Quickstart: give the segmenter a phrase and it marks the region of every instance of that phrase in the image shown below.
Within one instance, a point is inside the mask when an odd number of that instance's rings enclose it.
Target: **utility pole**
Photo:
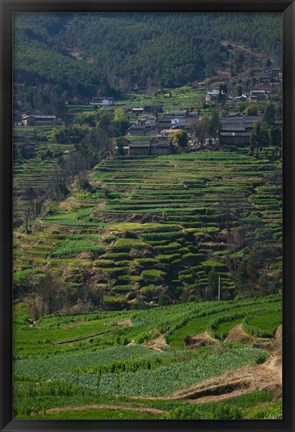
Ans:
[[[218,301],[220,301],[221,293],[221,279],[219,275],[218,277]]]

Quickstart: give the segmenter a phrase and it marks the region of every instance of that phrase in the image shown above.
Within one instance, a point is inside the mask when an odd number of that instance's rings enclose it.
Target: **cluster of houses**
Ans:
[[[269,97],[270,91],[268,91],[264,89],[258,89],[256,90],[251,90],[248,95],[244,93],[244,94],[235,97],[231,96],[227,96],[227,100],[232,101],[245,101],[249,100],[254,101],[264,101],[269,99]],[[220,94],[224,95],[224,93],[216,89],[211,91],[207,91],[206,96],[206,101],[208,102],[217,101],[219,97]]]
[[[221,127],[219,133],[219,138],[218,143],[221,145],[229,145],[238,146],[249,145],[250,136],[254,126],[260,119],[261,121],[261,116],[247,116],[241,114],[225,117],[220,118]],[[276,120],[276,126],[281,129],[282,127],[282,120]]]
[[[212,90],[208,90],[206,94],[206,102],[218,101],[221,96],[226,96],[226,99],[233,102],[238,101],[248,101],[246,100],[255,101],[263,101],[268,100],[271,92],[274,85],[279,85],[282,81],[282,71],[279,67],[263,73],[256,81],[255,88],[247,93],[248,94],[244,93],[238,96],[225,95],[223,90],[214,89]]]
[[[172,144],[174,135],[180,130],[186,131],[192,147],[198,144],[198,128],[205,128],[202,133],[204,140],[203,144],[224,145],[249,145],[250,136],[255,123],[261,118],[259,115],[247,116],[239,112],[229,113],[227,117],[221,117],[220,122],[221,126],[217,137],[209,137],[205,126],[201,126],[198,121],[200,117],[198,112],[186,110],[173,110],[165,113],[161,104],[152,104],[129,108],[127,111],[131,116],[125,138],[119,138],[116,149],[120,154],[135,155],[157,155],[170,154],[173,150]],[[225,98],[229,101],[268,101],[272,91],[271,86],[275,83],[282,83],[282,71],[278,67],[260,76],[254,89],[247,93],[235,97],[225,94],[223,90],[214,89],[206,91],[206,101],[218,101],[220,97]],[[61,124],[55,115],[46,115],[27,113],[19,117],[17,126],[43,126]],[[94,106],[111,107],[114,103],[114,97],[94,97],[84,102]],[[281,128],[281,123],[276,126]]]
[[[179,129],[186,130],[189,134],[194,128],[195,121],[199,118],[199,114],[195,112],[190,112],[186,110],[180,110],[178,111],[171,111],[157,116],[151,113],[146,113],[138,117],[138,119],[130,122],[130,127],[126,130],[126,135],[131,136],[142,136],[155,135],[159,138],[166,139],[172,138]],[[135,108],[133,112],[138,112],[139,108]]]
[[[260,76],[259,81],[261,83],[280,83],[282,80],[282,76],[283,76],[281,68],[275,68],[273,69],[268,71]]]

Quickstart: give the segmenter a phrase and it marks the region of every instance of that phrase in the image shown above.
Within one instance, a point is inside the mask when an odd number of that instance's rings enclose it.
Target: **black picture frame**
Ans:
[[[219,0],[148,0],[89,0],[84,2],[76,0],[26,1],[0,0],[1,28],[1,111],[0,126],[1,135],[0,154],[1,165],[0,172],[0,212],[1,216],[0,233],[1,288],[0,293],[1,321],[0,382],[1,387],[0,400],[0,431],[86,431],[90,430],[107,431],[155,431],[228,431],[295,431],[294,411],[295,391],[294,368],[294,313],[295,307],[294,284],[294,249],[295,245],[294,230],[294,211],[295,161],[294,156],[295,134],[295,1],[283,0],[229,0],[225,1]],[[146,420],[138,421],[103,421],[81,420],[77,421],[16,420],[12,420],[12,243],[12,88],[12,16],[17,12],[99,12],[102,11],[172,12],[177,11],[234,12],[281,12],[283,16],[283,93],[284,97],[283,118],[284,149],[283,154],[283,189],[284,193],[283,212],[284,251],[283,270],[284,285],[283,306],[284,315],[283,338],[283,420],[235,421],[150,421]]]

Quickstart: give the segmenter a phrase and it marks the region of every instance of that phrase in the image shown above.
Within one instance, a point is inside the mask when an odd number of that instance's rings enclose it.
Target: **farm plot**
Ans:
[[[155,409],[155,416],[165,415],[189,403],[182,399],[181,392],[212,379],[217,380],[229,372],[238,376],[239,371],[255,370],[264,364],[272,354],[260,348],[253,348],[251,343],[225,343],[219,340],[213,346],[203,346],[193,349],[188,346],[176,344],[173,337],[181,329],[185,329],[182,335],[194,334],[197,322],[204,322],[205,328],[209,328],[217,317],[224,317],[231,321],[233,315],[239,315],[240,324],[251,312],[262,319],[254,324],[263,331],[263,317],[270,320],[272,310],[281,308],[281,297],[277,295],[258,299],[232,301],[188,303],[143,310],[90,313],[77,315],[50,316],[39,319],[32,329],[29,324],[26,305],[17,305],[15,309],[15,362],[14,366],[16,395],[15,402],[15,411],[19,418],[63,418],[62,413],[72,413],[79,409],[82,416],[92,418],[89,409],[94,410],[92,414],[101,418],[116,406],[124,419],[137,418],[138,410],[144,408]],[[241,411],[241,416],[250,416],[250,408],[261,401],[272,401],[272,394],[248,394],[246,389],[243,401],[245,413]],[[163,351],[156,350],[146,344],[149,339],[157,339],[159,335],[163,335],[169,343]],[[200,405],[201,418],[205,418],[207,410],[211,416],[215,405],[212,401],[209,405]],[[271,326],[277,327],[281,322],[279,315],[273,314]],[[235,393],[233,388],[233,396],[228,389],[229,406],[235,405]],[[164,410],[162,414],[156,410]]]

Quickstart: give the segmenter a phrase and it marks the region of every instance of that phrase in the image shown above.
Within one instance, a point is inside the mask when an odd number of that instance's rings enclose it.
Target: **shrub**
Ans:
[[[172,410],[167,414],[162,418],[164,418],[170,420],[195,420],[204,419],[204,415],[201,415],[199,411],[198,407],[192,406],[182,406]]]
[[[142,279],[147,282],[157,283],[158,282],[163,282],[164,279],[166,275],[167,274],[159,270],[144,270],[141,274]]]
[[[162,288],[155,286],[151,285],[149,286],[145,286],[140,289],[140,293],[147,299],[145,300],[152,300],[159,297],[160,294],[162,290]]]
[[[113,246],[113,250],[120,251],[125,252],[123,251],[128,251],[133,248],[135,248],[144,247],[145,245],[142,240],[134,238],[119,238],[115,243]]]
[[[214,419],[219,420],[237,420],[241,419],[242,415],[241,409],[228,405],[222,405],[218,406],[218,405],[214,408],[213,413]]]

